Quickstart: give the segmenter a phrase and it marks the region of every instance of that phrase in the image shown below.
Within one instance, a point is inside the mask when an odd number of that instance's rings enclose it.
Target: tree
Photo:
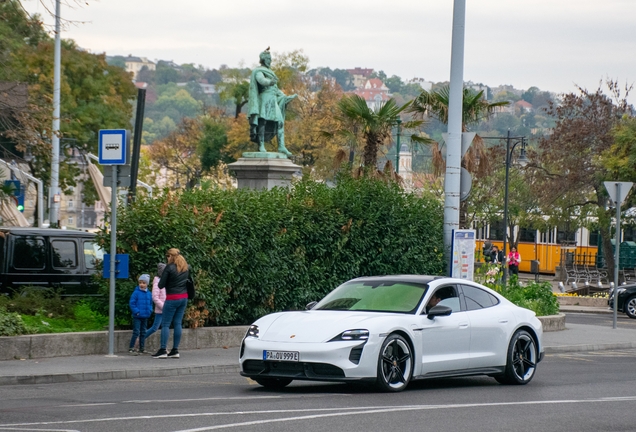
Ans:
[[[623,116],[631,117],[631,108],[626,99],[632,87],[626,87],[624,96],[616,82],[610,80],[606,82],[610,95],[604,93],[601,86],[593,92],[577,86],[578,93],[570,93],[563,96],[560,104],[550,103],[548,113],[556,118],[556,124],[552,134],[542,139],[539,146],[540,167],[535,168],[542,173],[537,188],[544,209],[552,207],[559,202],[564,202],[570,214],[587,214],[592,210],[602,234],[602,245],[608,268],[612,268],[614,264],[611,243],[611,220],[614,210],[607,208],[608,195],[603,183],[607,180],[622,181],[627,174],[616,165],[612,152],[621,149],[621,140],[616,141],[615,132],[620,125]]]
[[[448,125],[450,86],[445,86],[440,89],[429,92],[425,90],[415,99],[409,111],[420,117],[430,116],[437,119],[444,124]],[[490,103],[483,98],[483,91],[477,92],[469,88],[464,88],[462,102],[462,132],[467,132],[469,125],[478,123],[481,119],[489,117],[499,107],[507,105],[507,101]],[[490,171],[490,166],[483,139],[477,135],[469,149],[464,156],[461,163],[463,167],[477,178],[487,175]],[[438,142],[433,142],[431,150],[433,154],[433,163],[436,175],[440,175],[445,169],[445,162]],[[460,226],[467,227],[467,201],[462,201],[460,211]]]
[[[409,107],[410,103],[399,107],[392,98],[375,110],[370,109],[363,98],[357,95],[350,95],[342,98],[338,104],[339,115],[338,117],[341,124],[345,125],[349,124],[349,127],[342,128],[339,132],[344,135],[355,139],[358,130],[364,140],[363,163],[365,172],[370,173],[376,171],[378,151],[391,135],[392,128],[397,126],[401,113]],[[406,122],[403,126],[406,129],[419,126],[422,121]]]
[[[249,96],[249,79],[251,71],[245,68],[235,68],[231,69],[227,68],[220,71],[223,80],[216,84],[217,91],[222,102],[232,102],[235,106],[234,118],[238,118],[243,106],[248,102]]]

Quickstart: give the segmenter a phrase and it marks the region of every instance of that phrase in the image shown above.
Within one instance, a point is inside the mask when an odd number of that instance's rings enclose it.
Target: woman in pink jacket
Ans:
[[[166,263],[158,263],[157,276],[155,276],[153,280],[152,293],[152,297],[155,307],[155,318],[152,327],[146,331],[146,333],[144,341],[161,327],[163,306],[166,299],[166,292],[165,288],[162,289],[158,287],[158,283],[163,272],[166,266]]]

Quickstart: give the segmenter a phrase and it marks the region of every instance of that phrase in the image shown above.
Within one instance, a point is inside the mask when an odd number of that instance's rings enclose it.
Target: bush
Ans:
[[[197,317],[201,317],[201,301],[207,309],[206,324],[246,324],[261,316],[274,311],[300,309],[308,302],[319,299],[342,282],[360,276],[407,273],[436,275],[445,272],[443,248],[443,208],[435,199],[407,194],[396,184],[372,179],[354,179],[346,177],[339,178],[334,188],[312,181],[299,181],[291,189],[277,188],[268,191],[204,189],[174,193],[166,191],[152,199],[140,198],[132,205],[118,209],[118,252],[130,254],[130,271],[132,283],[142,273],[153,273],[168,248],[178,247],[193,269],[197,288]],[[130,321],[127,305],[118,297],[117,319]],[[98,234],[105,248],[109,249],[110,234],[105,231]],[[118,292],[127,291],[129,282],[118,282]],[[107,295],[100,300],[108,305]]]
[[[19,314],[14,312],[9,312],[4,308],[0,307],[0,336],[15,336],[32,333],[32,330],[28,328],[24,322]]]

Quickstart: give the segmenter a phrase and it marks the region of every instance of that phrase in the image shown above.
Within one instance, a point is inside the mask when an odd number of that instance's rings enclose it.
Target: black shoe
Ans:
[[[179,354],[178,349],[173,348],[167,356],[168,358],[172,358],[177,359],[179,358]]]
[[[157,353],[153,354],[152,357],[155,358],[160,359],[164,359],[168,357],[167,351],[166,350],[162,348],[157,351]]]

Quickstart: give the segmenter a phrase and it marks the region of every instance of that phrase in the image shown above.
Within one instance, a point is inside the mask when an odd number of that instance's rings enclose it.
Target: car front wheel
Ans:
[[[262,386],[268,389],[272,389],[274,390],[283,388],[290,384],[294,380],[285,378],[254,378],[254,382],[255,381]]]
[[[413,369],[413,355],[409,344],[403,337],[397,334],[391,334],[386,339],[382,345],[380,352],[378,361],[376,385],[381,391],[392,392],[396,392],[404,390],[410,381]]]
[[[538,355],[536,346],[533,338],[526,330],[518,330],[512,337],[508,348],[507,357],[507,361],[504,374],[494,378],[502,384],[510,384],[523,385],[529,383],[535,374]]]
[[[626,301],[623,308],[626,314],[629,318],[636,319],[636,295],[634,295],[626,300]]]

